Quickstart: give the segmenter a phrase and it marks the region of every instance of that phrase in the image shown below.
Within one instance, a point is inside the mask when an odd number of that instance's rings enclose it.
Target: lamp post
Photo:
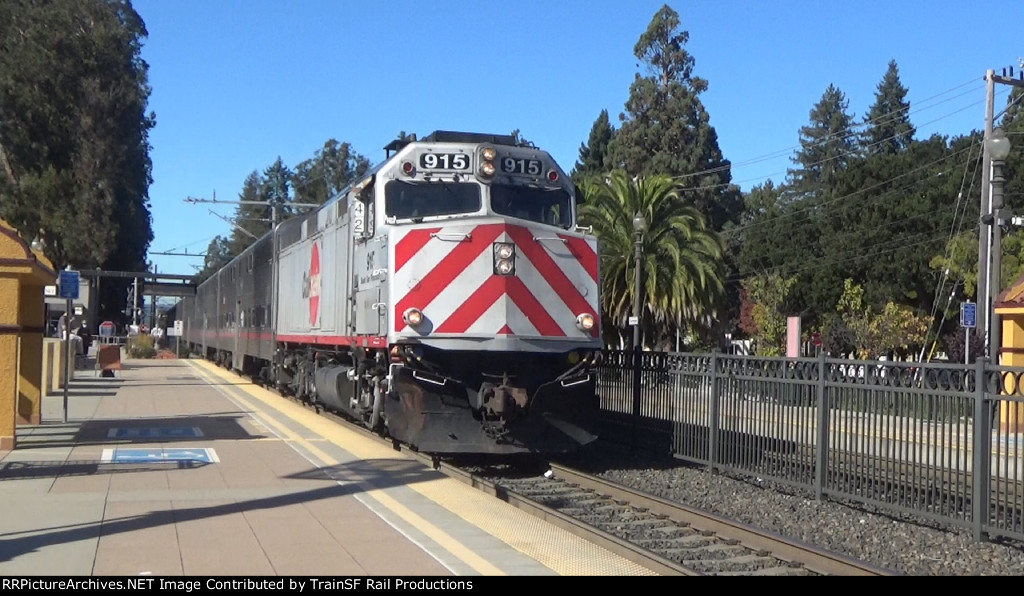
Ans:
[[[641,332],[640,326],[642,306],[642,277],[641,273],[643,253],[642,247],[643,237],[648,228],[648,222],[641,213],[637,212],[632,221],[635,234],[634,266],[635,270],[633,316],[629,319],[633,327],[633,351],[634,363],[633,386],[633,423],[631,443],[635,450],[639,429],[642,363]]]
[[[989,342],[988,349],[989,357],[994,364],[999,364],[999,350],[1001,342],[1000,322],[995,312],[996,298],[1001,290],[1001,227],[1003,200],[1003,183],[1002,168],[1011,148],[1011,143],[1001,128],[996,128],[985,141],[991,162],[990,191],[991,212],[986,220],[992,227],[992,242],[990,253],[988,305]]]

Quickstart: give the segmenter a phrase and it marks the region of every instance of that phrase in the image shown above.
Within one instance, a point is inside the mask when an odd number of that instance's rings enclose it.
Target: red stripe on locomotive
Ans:
[[[398,322],[403,320],[401,315],[410,307],[423,308],[431,302],[463,272],[483,251],[488,249],[493,241],[501,234],[503,225],[498,224],[477,226],[468,236],[469,241],[463,241],[447,255],[413,288],[395,305],[395,318],[396,328],[400,328]]]

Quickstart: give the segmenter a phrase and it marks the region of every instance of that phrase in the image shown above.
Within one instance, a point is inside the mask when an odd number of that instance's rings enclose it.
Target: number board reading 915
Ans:
[[[519,158],[510,157],[506,156],[501,159],[501,168],[504,173],[524,175],[539,176],[542,171],[542,163],[540,160]]]
[[[467,154],[429,153],[424,153],[420,155],[419,164],[421,168],[431,170],[468,170],[470,166],[469,156]]]

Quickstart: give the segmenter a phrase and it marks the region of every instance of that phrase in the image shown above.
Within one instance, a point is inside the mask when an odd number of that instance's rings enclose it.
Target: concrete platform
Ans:
[[[393,450],[367,440],[304,407],[200,360],[126,360],[114,378],[99,377],[93,370],[77,370],[69,388],[66,424],[62,390],[43,399],[43,424],[19,427],[17,449],[0,453],[0,576],[183,576],[241,575],[299,576],[654,575],[649,571],[453,480]]]

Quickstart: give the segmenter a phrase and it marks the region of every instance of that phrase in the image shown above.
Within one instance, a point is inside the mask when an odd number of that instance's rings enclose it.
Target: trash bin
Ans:
[[[120,346],[116,344],[102,344],[98,347],[96,361],[96,367],[102,377],[114,377],[114,370],[121,370],[120,350]]]

